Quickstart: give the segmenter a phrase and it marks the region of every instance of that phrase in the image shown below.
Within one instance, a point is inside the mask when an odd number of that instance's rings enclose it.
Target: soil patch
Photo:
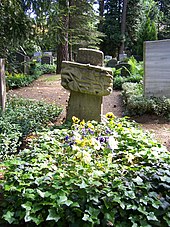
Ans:
[[[53,103],[63,108],[63,111],[58,120],[59,125],[64,121],[66,114],[66,109],[68,102],[69,96],[69,92],[62,87],[60,83],[60,75],[43,75],[27,87],[11,90],[10,89],[9,93],[20,97],[44,101],[48,103]],[[153,133],[157,140],[164,144],[170,152],[170,122],[168,122],[164,119],[160,117],[153,115],[144,115],[140,116],[137,116],[129,118],[139,123],[144,130],[147,130]],[[103,114],[108,112],[112,112],[118,117],[123,117],[123,106],[121,94],[121,91],[113,91],[111,95],[103,97]]]

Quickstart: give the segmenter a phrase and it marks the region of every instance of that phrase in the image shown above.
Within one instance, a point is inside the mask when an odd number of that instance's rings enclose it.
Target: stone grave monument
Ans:
[[[113,58],[109,60],[106,65],[108,67],[114,68],[116,66],[117,62],[117,60]]]
[[[77,62],[62,61],[61,80],[61,84],[65,89],[70,90],[70,96],[68,106],[66,119],[71,120],[73,115],[84,121],[92,120],[101,121],[101,115],[103,114],[102,97],[111,94],[113,85],[112,83],[113,79],[112,74],[112,70],[104,67],[103,68],[104,60],[103,52],[97,50],[82,48],[78,50]]]
[[[6,95],[6,89],[5,74],[5,59],[0,59],[0,105],[1,111],[3,111],[4,113],[5,109]]]
[[[52,52],[44,52],[42,57],[41,60],[41,64],[48,64],[52,65],[53,63],[53,59]]]
[[[146,41],[144,44],[144,93],[146,97],[154,96],[157,97],[161,97],[166,96],[164,97],[170,98],[170,39],[168,40],[150,41]]]

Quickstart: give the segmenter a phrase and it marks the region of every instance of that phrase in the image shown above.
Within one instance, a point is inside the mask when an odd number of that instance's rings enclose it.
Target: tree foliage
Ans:
[[[9,53],[10,51],[15,49],[19,46],[23,44],[27,38],[31,35],[31,20],[28,16],[24,11],[22,7],[22,1],[14,0],[4,0],[0,2],[0,13],[1,17],[0,30],[0,38],[1,36],[0,43],[0,56],[2,57],[6,57]]]

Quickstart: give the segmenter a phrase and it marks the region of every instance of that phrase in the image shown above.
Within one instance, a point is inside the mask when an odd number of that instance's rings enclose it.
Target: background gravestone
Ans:
[[[41,60],[41,64],[48,64],[52,65],[54,63],[53,60],[52,52],[44,52],[42,57]]]
[[[111,67],[111,68],[115,67],[116,63],[117,65],[117,60],[113,58],[112,59],[108,61],[106,65],[107,67]]]
[[[151,96],[160,97],[164,96],[169,98],[170,96],[170,38],[169,40],[153,41],[146,41],[144,44],[144,92],[145,96],[149,97]]]
[[[5,111],[6,93],[6,89],[5,74],[5,61],[4,59],[0,59],[0,107],[2,111]]]

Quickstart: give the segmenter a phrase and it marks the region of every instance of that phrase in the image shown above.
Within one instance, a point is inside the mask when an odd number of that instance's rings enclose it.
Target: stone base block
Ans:
[[[81,120],[85,119],[83,120],[87,121],[90,120],[101,121],[101,115],[103,114],[102,97],[93,95],[85,94],[73,91],[71,91],[68,105],[66,120],[71,120],[73,116],[75,116]]]

